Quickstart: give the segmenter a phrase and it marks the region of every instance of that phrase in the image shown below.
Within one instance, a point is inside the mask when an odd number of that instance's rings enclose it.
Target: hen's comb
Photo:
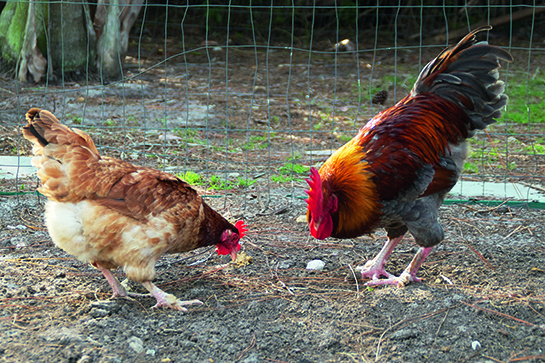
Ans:
[[[237,228],[239,235],[239,239],[241,239],[245,236],[247,231],[248,231],[247,225],[245,224],[243,220],[240,220],[235,223],[235,227]]]
[[[313,167],[311,167],[310,172],[310,179],[306,179],[306,180],[310,187],[310,190],[304,191],[310,196],[306,201],[309,206],[309,209],[314,213],[320,213],[323,203],[322,183],[320,177],[319,172]]]

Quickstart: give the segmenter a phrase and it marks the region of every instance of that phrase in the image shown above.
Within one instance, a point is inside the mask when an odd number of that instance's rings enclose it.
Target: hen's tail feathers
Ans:
[[[504,82],[499,80],[500,60],[512,62],[513,58],[507,50],[496,46],[489,45],[486,41],[476,42],[476,34],[482,31],[491,30],[492,26],[483,26],[473,31],[467,35],[457,44],[444,50],[439,56],[426,65],[420,74],[411,92],[412,96],[428,92],[436,94],[457,104],[467,112],[472,121],[469,131],[477,129],[484,129],[501,116],[501,108],[507,104],[508,96],[504,93]]]
[[[63,145],[65,146],[74,145],[82,146],[90,151],[98,157],[99,153],[94,143],[87,133],[77,129],[71,129],[60,123],[57,119],[51,112],[37,108],[31,108],[26,115],[27,125],[23,127],[23,134],[25,138],[34,144],[33,153],[36,155],[43,155],[45,147],[50,144]]]
[[[38,168],[37,174],[43,184],[38,190],[47,197],[59,201],[67,201],[75,195],[73,184],[83,184],[90,181],[88,170],[91,160],[99,160],[100,156],[91,138],[84,132],[76,129],[72,130],[59,122],[53,114],[47,111],[34,108],[27,112],[26,117],[28,124],[23,127],[23,136],[34,144],[33,151],[35,156],[32,160],[32,164]]]

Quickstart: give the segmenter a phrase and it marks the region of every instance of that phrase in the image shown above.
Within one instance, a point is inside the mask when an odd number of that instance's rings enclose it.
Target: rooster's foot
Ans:
[[[382,275],[388,278],[388,279],[396,277],[385,270],[382,263],[377,263],[376,259],[367,261],[368,262],[363,266],[359,266],[355,269],[361,272],[362,278],[370,278],[374,281],[379,280]]]
[[[386,279],[373,278],[372,281],[366,282],[365,286],[394,285],[398,287],[403,287],[413,282],[421,282],[423,279],[419,278],[407,271],[405,271],[399,276],[395,276],[391,275]]]

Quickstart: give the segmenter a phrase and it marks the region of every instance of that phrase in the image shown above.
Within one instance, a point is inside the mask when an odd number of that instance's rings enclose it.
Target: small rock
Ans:
[[[257,353],[252,353],[250,356],[241,361],[243,363],[256,363],[261,361],[261,359],[259,359],[259,357]]]
[[[400,340],[404,340],[413,338],[417,337],[418,333],[418,331],[417,330],[406,328],[408,329],[403,329],[399,330],[392,334],[391,339]]]
[[[324,268],[325,264],[325,262],[321,260],[317,259],[308,262],[306,268],[308,270],[321,270]]]
[[[130,348],[134,350],[137,353],[141,353],[144,351],[143,342],[141,339],[135,336],[131,336],[127,341],[128,344]]]
[[[298,217],[297,216],[296,223],[307,223],[307,217],[306,215],[302,215]]]
[[[153,356],[151,357],[155,356],[156,351],[152,349],[148,349],[145,354],[148,355]]]
[[[40,337],[45,341],[49,343],[54,343],[64,345],[70,344],[71,343],[83,341],[82,336],[74,329],[70,329],[65,327],[59,328],[61,329],[54,328],[47,330],[40,334]]]
[[[109,315],[109,311],[108,311],[104,309],[96,308],[92,308],[89,314],[91,316],[94,318],[100,318],[105,317]]]
[[[84,356],[81,356],[79,360],[78,359],[77,363],[88,363],[92,362],[92,358],[91,357],[87,355],[82,355]]]
[[[279,262],[278,267],[280,269],[289,269],[292,265],[293,262],[290,260],[284,260]]]
[[[466,326],[461,325],[457,327],[458,331],[462,333],[467,332],[469,330],[467,326]]]
[[[481,348],[481,345],[479,341],[473,341],[471,344],[473,350],[477,350]]]

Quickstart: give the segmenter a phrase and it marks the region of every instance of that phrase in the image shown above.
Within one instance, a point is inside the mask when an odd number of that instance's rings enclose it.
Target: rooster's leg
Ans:
[[[422,280],[415,276],[418,270],[427,256],[431,251],[433,247],[426,247],[428,248],[421,247],[405,270],[402,273],[399,277],[391,276],[387,279],[377,280],[374,279],[366,284],[368,286],[382,285],[387,284],[396,285],[400,287],[406,286],[412,282],[419,282]]]
[[[373,259],[368,261],[363,267],[361,271],[362,277],[367,278],[372,278],[372,281],[366,284],[370,286],[383,280],[378,279],[382,276],[387,276],[389,279],[395,277],[384,270],[384,266],[389,256],[398,243],[401,241],[404,235],[400,236],[392,239],[389,238],[377,256]]]
[[[196,300],[184,301],[178,300],[174,295],[166,293],[160,289],[150,281],[142,282],[143,286],[156,298],[157,304],[153,308],[163,307],[167,307],[182,311],[186,311],[188,310],[183,306],[187,305],[198,304],[203,304],[200,300]]]

